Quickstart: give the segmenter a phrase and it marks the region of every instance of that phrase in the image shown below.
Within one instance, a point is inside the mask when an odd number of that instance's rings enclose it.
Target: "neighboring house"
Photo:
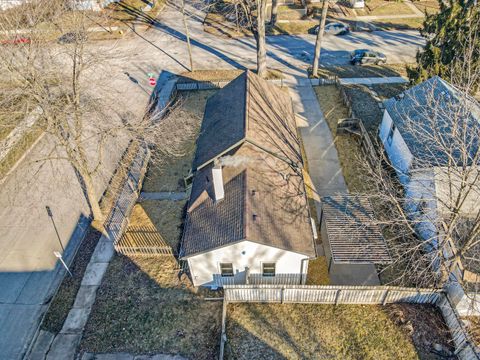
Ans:
[[[207,102],[193,165],[194,176],[181,246],[181,258],[188,261],[190,272],[194,285],[217,287],[227,284],[265,283],[296,284],[305,283],[309,259],[315,258],[314,235],[307,200],[303,176],[303,166],[300,145],[291,101],[287,93],[250,72],[246,71],[210,98]]]
[[[324,245],[325,253],[328,263],[329,274],[331,283],[339,285],[380,285],[375,264],[387,264],[392,261],[380,227],[375,220],[373,209],[367,196],[359,196],[343,194],[333,196],[324,197],[320,200],[322,204],[321,221],[321,237]]]
[[[416,222],[416,232],[423,240],[429,240],[430,246],[436,246],[437,240],[442,234],[441,220],[451,214],[451,209],[458,208],[462,221],[466,224],[480,212],[479,152],[480,106],[476,100],[465,96],[457,89],[439,77],[434,77],[385,102],[385,111],[379,131],[379,136],[384,146],[385,151],[403,186],[406,200],[405,205],[410,215]],[[465,278],[464,273],[470,273],[461,264],[452,276]],[[446,256],[450,255],[456,244],[450,244],[444,251]],[[459,194],[463,196],[461,205],[455,204]]]
[[[478,133],[480,117],[480,106],[471,98],[466,105],[460,98],[458,90],[439,77],[434,77],[385,102],[385,111],[379,131],[379,135],[387,155],[405,189],[405,195],[408,200],[407,205],[412,212],[426,219],[419,226],[418,232],[425,239],[434,238],[438,231],[434,225],[436,219],[446,212],[458,193],[460,186],[459,174],[462,166],[471,167],[479,148]],[[472,193],[467,197],[461,208],[462,216],[468,217],[480,210],[479,193],[473,188]],[[454,132],[454,127],[465,128],[466,139],[462,131]],[[473,170],[471,182],[477,172]]]

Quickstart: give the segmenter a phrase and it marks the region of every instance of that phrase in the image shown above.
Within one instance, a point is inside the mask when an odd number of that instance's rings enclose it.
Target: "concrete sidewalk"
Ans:
[[[296,85],[290,88],[290,93],[293,102],[294,110],[297,116],[297,123],[302,137],[309,168],[309,172],[317,199],[323,196],[347,192],[347,188],[342,173],[333,137],[325,120],[313,88],[308,78],[296,78]]]
[[[399,84],[408,83],[408,80],[404,78],[399,76],[400,77],[380,77],[358,78],[339,78],[340,85],[364,85],[387,84]]]

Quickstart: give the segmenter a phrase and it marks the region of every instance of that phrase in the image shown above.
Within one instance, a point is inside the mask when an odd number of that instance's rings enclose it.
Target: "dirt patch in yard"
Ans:
[[[206,301],[201,293],[197,293],[186,276],[180,274],[176,260],[172,257],[133,257],[115,256],[110,264],[102,284],[98,291],[97,297],[80,346],[80,351],[85,351],[98,353],[109,352],[156,353],[178,354],[194,359],[213,359],[217,357],[221,323],[222,302],[216,301]]]
[[[404,91],[408,89],[410,85],[406,83],[404,84],[384,84],[372,85],[371,88],[373,90],[377,93],[382,100],[385,100],[394,97]]]
[[[323,113],[325,117],[333,136],[343,174],[348,188],[352,192],[365,192],[369,189],[367,173],[362,171],[365,167],[365,161],[362,155],[360,143],[358,139],[353,135],[343,135],[337,136],[337,125],[339,120],[348,118],[348,109],[343,103],[339,88],[333,85],[321,86],[314,88]]]
[[[386,65],[375,65],[355,66],[351,65],[333,66],[323,66],[319,68],[318,77],[323,78],[331,78],[335,76],[342,78],[356,78],[379,77],[398,77],[400,76],[407,77],[406,64],[388,64]]]
[[[337,305],[277,304],[262,304],[247,303],[228,305],[226,359],[250,359],[254,358],[269,359],[302,359],[306,358],[339,359],[420,359],[431,359],[440,358],[429,352],[432,342],[448,345],[450,338],[440,314],[433,307],[407,304],[385,306],[363,305]]]

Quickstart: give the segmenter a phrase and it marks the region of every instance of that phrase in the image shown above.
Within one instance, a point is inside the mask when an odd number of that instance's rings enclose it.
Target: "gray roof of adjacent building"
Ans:
[[[471,97],[467,96],[450,84],[437,76],[435,76],[405,91],[401,94],[384,102],[385,108],[413,156],[416,164],[435,166],[443,166],[453,159],[457,165],[467,164],[471,166],[471,161],[479,149],[480,119],[480,107],[477,101]],[[464,129],[461,134],[458,129]],[[463,151],[468,146],[468,152]]]

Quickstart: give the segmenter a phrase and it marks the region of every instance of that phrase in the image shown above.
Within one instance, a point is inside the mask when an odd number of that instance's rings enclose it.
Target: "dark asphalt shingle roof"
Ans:
[[[207,100],[204,116],[199,136],[197,140],[197,147],[193,165],[194,171],[232,148],[246,141],[258,144],[284,158],[298,161],[300,157],[299,144],[296,132],[295,120],[291,107],[291,101],[288,95],[284,93],[274,85],[264,81],[256,75],[249,71],[245,71],[230,83]]]
[[[403,92],[403,96],[389,99],[385,103],[385,107],[413,156],[416,166],[441,166],[447,164],[450,157],[459,165],[465,163],[471,166],[471,160],[479,149],[480,119],[480,107],[474,98],[466,98],[454,87],[439,77],[435,76],[426,81]],[[467,147],[467,152],[461,151]]]
[[[356,196],[347,194],[325,197],[321,198],[322,206],[322,217],[325,223],[328,240],[334,263],[374,263],[378,264],[391,262],[391,258],[389,254],[388,249],[379,226],[375,221],[373,209],[367,196]]]
[[[225,120],[241,122],[242,126],[235,124],[231,128],[245,128],[245,136],[236,147],[230,149],[230,143],[214,136],[197,142],[197,152],[202,154],[201,159],[207,152],[214,155],[195,174],[187,212],[182,244],[182,256],[188,257],[240,241],[246,240],[311,256],[315,256],[312,231],[303,178],[301,152],[296,130],[295,119],[290,98],[279,89],[248,71],[233,81],[235,86],[218,91],[216,100],[224,98],[225,102],[213,102],[220,108],[229,106],[229,99],[221,93],[226,89],[228,96],[238,96],[230,91],[240,83],[239,78],[245,82],[247,91],[242,94],[247,97],[245,117],[231,116],[225,111]],[[215,163],[210,160],[218,157],[221,164],[226,197],[216,203],[212,199],[211,170]],[[213,123],[210,119],[203,119],[209,124],[216,124],[221,127],[224,119],[217,118]],[[205,115],[221,113],[221,110],[210,109]],[[207,133],[215,134],[215,125],[203,134],[206,138]],[[206,151],[202,147],[214,148],[217,153]],[[211,143],[219,141],[222,147]]]

